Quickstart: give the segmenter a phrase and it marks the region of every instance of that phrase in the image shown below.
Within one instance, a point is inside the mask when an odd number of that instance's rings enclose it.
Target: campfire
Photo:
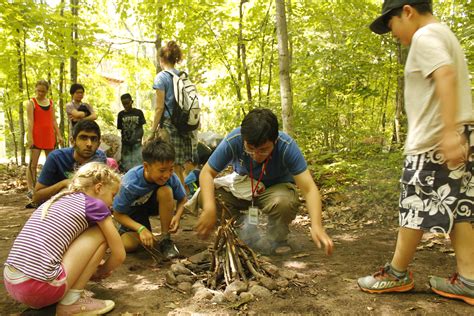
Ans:
[[[212,289],[218,289],[229,285],[233,282],[239,280],[244,282],[248,282],[249,278],[254,277],[258,280],[263,278],[268,275],[268,272],[261,268],[255,252],[239,239],[234,229],[235,219],[222,219],[221,224],[218,229],[216,238],[213,249],[211,251],[212,255],[210,271],[210,276],[207,281],[207,286]]]

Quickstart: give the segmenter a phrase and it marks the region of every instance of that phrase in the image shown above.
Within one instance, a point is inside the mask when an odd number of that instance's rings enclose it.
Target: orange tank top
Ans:
[[[45,107],[40,106],[36,99],[32,97],[32,101],[34,105],[34,109],[33,136],[33,143],[36,148],[41,149],[50,150],[54,149],[56,140],[55,139],[54,129],[53,124],[53,115],[54,111],[53,104],[52,100],[49,100],[49,106]]]

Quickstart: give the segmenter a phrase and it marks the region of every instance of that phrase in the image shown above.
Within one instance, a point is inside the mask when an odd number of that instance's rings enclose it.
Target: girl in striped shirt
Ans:
[[[14,299],[33,308],[40,308],[57,303],[56,315],[72,315],[82,313],[95,314],[103,314],[113,309],[115,302],[108,300],[94,299],[83,295],[84,288],[90,279],[99,280],[108,276],[125,260],[125,251],[119,235],[112,220],[110,208],[114,197],[120,186],[120,176],[103,163],[91,162],[81,167],[74,176],[68,190],[58,194],[35,210],[17,237],[6,261],[4,271],[5,288]],[[112,252],[106,261],[102,261],[108,247]]]

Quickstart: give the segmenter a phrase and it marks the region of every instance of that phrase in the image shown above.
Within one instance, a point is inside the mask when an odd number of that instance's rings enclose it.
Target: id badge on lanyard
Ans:
[[[253,205],[253,200],[251,206],[249,206],[248,213],[248,224],[253,225],[258,225],[259,223],[259,208]]]

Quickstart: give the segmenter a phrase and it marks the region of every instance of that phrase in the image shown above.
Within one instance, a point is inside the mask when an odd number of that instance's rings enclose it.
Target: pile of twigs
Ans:
[[[239,239],[233,227],[235,223],[235,219],[222,219],[217,232],[217,236],[212,251],[212,255],[210,272],[210,276],[207,281],[207,287],[214,289],[224,288],[231,283],[238,280],[245,282],[252,278],[259,279],[266,275],[266,271],[261,268],[256,255],[254,251],[247,246],[243,241]]]

